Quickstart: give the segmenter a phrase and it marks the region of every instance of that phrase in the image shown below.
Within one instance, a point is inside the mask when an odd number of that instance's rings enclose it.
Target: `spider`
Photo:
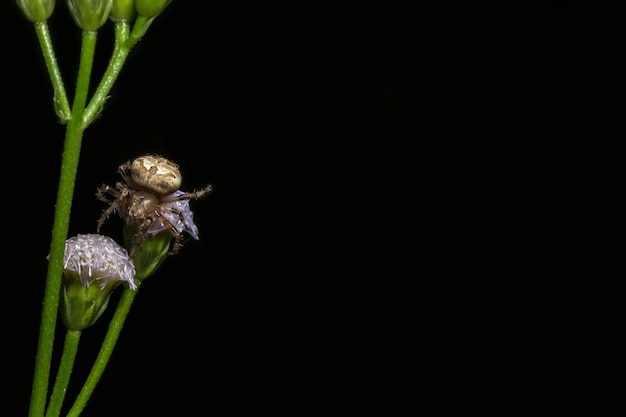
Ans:
[[[188,207],[187,200],[198,199],[211,191],[211,185],[191,193],[185,193],[178,190],[181,184],[182,178],[178,165],[171,161],[158,155],[144,155],[120,165],[118,171],[124,182],[117,182],[115,188],[107,185],[98,188],[96,195],[98,199],[109,204],[98,221],[97,228],[98,234],[107,217],[116,210],[128,225],[136,226],[137,233],[129,251],[132,257],[134,252],[143,242],[149,234],[155,234],[165,229],[169,230],[174,238],[174,244],[169,254],[176,254],[181,246],[181,236],[183,231],[187,230],[197,239],[195,226],[192,220],[192,214]]]

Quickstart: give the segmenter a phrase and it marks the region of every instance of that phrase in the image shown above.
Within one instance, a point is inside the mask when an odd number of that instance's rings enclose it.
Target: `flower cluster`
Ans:
[[[156,17],[170,4],[172,0],[66,0],[70,12],[76,24],[82,29],[88,31],[96,31],[110,18],[115,21],[129,20],[133,18],[138,14],[146,18]],[[45,22],[51,15],[55,6],[55,0],[17,0],[17,4],[27,19],[33,22]]]

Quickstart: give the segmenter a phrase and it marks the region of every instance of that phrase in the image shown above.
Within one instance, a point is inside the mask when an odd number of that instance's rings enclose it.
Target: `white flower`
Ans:
[[[83,286],[88,287],[94,282],[98,282],[101,290],[110,284],[126,283],[130,289],[136,289],[136,284],[134,283],[135,269],[133,262],[126,250],[109,237],[97,234],[80,234],[67,240],[65,245],[64,266],[66,274],[71,271],[77,274]]]

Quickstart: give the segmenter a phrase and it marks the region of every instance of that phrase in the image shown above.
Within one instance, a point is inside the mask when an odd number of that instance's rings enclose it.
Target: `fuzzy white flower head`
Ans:
[[[136,284],[134,283],[135,269],[133,262],[126,250],[109,237],[97,234],[80,234],[66,240],[64,260],[64,270],[75,272],[80,278],[82,284],[87,288],[94,282],[98,282],[101,289],[112,283],[127,283],[130,289],[136,289]]]
[[[192,237],[196,240],[199,240],[198,231],[197,227],[193,221],[193,213],[190,209],[189,205],[190,199],[166,203],[162,203],[163,206],[171,208],[173,210],[162,210],[163,215],[173,226],[179,233],[187,232]],[[161,221],[154,223],[147,232],[150,236],[154,236],[166,229],[166,228]],[[176,197],[185,194],[183,191],[178,190],[170,195]]]

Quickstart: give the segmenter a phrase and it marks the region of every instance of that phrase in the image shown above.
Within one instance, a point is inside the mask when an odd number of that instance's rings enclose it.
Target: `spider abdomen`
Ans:
[[[129,168],[131,180],[139,187],[144,188],[160,195],[168,195],[179,189],[182,181],[182,177],[177,165],[168,159],[159,156],[147,155],[134,159]]]

